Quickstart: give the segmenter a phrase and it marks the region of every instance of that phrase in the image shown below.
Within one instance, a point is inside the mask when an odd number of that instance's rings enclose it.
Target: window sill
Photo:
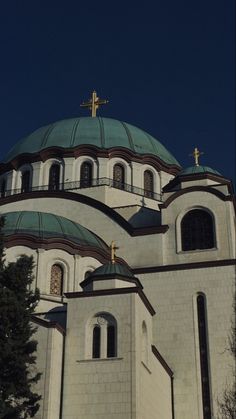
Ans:
[[[218,248],[214,247],[215,248],[207,249],[202,249],[186,250],[179,250],[178,249],[177,254],[188,254],[208,252],[216,251],[220,250]]]
[[[79,363],[94,362],[101,362],[106,361],[104,362],[112,361],[116,361],[123,360],[123,358],[119,357],[111,357],[109,358],[95,358],[79,360],[77,360],[75,361]]]

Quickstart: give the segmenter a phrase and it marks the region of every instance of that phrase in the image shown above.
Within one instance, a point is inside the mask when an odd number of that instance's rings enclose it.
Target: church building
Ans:
[[[37,327],[37,370],[43,374],[35,389],[42,397],[35,419],[213,419],[217,415],[218,401],[232,378],[232,358],[226,349],[233,314],[232,310],[235,279],[235,204],[232,182],[213,168],[201,165],[201,153],[196,146],[193,152],[193,166],[184,169],[159,140],[136,126],[114,119],[97,116],[97,108],[107,101],[101,101],[93,91],[91,99],[81,105],[92,110],[91,116],[62,120],[40,128],[17,143],[0,163],[0,214],[5,216],[6,261],[15,261],[22,253],[34,257],[34,287],[39,289],[42,297],[32,320]]]

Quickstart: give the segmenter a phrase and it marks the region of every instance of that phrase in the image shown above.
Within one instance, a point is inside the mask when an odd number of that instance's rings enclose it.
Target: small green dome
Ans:
[[[127,267],[116,262],[114,263],[110,262],[108,263],[103,265],[94,270],[87,278],[91,279],[95,277],[112,277],[116,276],[117,277],[134,278],[133,274]]]
[[[58,147],[66,149],[72,149],[82,145],[90,145],[98,147],[100,149],[108,149],[117,147],[126,148],[139,155],[150,154],[160,158],[164,162],[168,164],[180,166],[178,162],[164,146],[156,139],[144,131],[136,127],[124,122],[110,118],[92,117],[82,117],[78,118],[62,120],[40,128],[18,142],[10,151],[4,159],[4,163],[8,162],[19,155],[29,153],[37,153],[45,149],[52,147]]]
[[[42,239],[55,238],[63,238],[71,241],[79,245],[84,245],[96,247],[107,250],[106,244],[94,234],[81,225],[66,218],[49,213],[30,211],[18,211],[0,214],[5,217],[5,224],[3,228],[3,233],[6,235],[28,234]]]
[[[197,166],[195,165],[182,170],[179,174],[179,176],[184,175],[191,175],[195,174],[210,173],[220,176],[222,176],[220,173],[207,166],[203,166],[201,165]]]

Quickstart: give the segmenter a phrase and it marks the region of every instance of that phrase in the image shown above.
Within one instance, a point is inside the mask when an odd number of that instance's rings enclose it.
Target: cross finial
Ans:
[[[195,166],[199,166],[199,159],[200,155],[204,154],[204,153],[199,151],[197,147],[195,147],[193,153],[189,155],[193,157],[194,157],[195,162]]]
[[[84,102],[79,106],[89,108],[92,112],[92,117],[96,117],[96,112],[100,105],[107,104],[108,102],[108,100],[103,99],[99,99],[95,90],[92,93],[92,97],[86,102]]]
[[[110,246],[111,252],[111,262],[114,264],[115,263],[116,255],[115,251],[119,249],[120,248],[116,246],[114,241],[112,241]]]

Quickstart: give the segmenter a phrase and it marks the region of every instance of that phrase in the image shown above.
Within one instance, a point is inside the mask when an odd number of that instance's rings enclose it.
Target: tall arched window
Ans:
[[[21,186],[21,191],[22,193],[27,192],[29,192],[30,188],[30,172],[31,171],[27,170],[22,173]]]
[[[59,190],[60,180],[60,165],[58,164],[54,164],[50,167],[49,176],[49,190]]]
[[[117,356],[117,324],[115,318],[111,315],[107,313],[98,313],[92,320],[92,358],[111,358]]]
[[[198,209],[195,209],[188,212],[183,218],[181,222],[181,232],[182,246],[182,250],[186,251],[188,250],[209,249],[215,247],[214,232],[213,217],[206,211]]]
[[[101,329],[98,325],[94,327],[93,332],[93,342],[92,357],[95,358],[100,358],[101,346]]]
[[[4,178],[1,182],[0,191],[0,195],[1,197],[5,197],[6,193],[6,181]]]
[[[125,178],[125,174],[124,167],[120,164],[115,164],[113,168],[113,185],[115,188],[124,189]]]
[[[150,170],[146,170],[144,173],[144,195],[147,197],[153,198],[154,188],[153,174]]]
[[[203,411],[203,419],[212,419],[211,413],[210,390],[209,374],[208,357],[208,350],[207,333],[206,310],[206,304],[205,299],[203,295],[198,295],[197,300],[198,329],[199,341],[200,364],[201,374],[202,399]]]
[[[90,187],[92,184],[92,164],[89,162],[83,162],[82,166],[81,164],[80,177],[80,184],[81,188],[83,188]]]
[[[63,292],[63,269],[59,264],[55,264],[51,267],[51,271],[50,290],[50,294],[58,296],[61,296]]]

